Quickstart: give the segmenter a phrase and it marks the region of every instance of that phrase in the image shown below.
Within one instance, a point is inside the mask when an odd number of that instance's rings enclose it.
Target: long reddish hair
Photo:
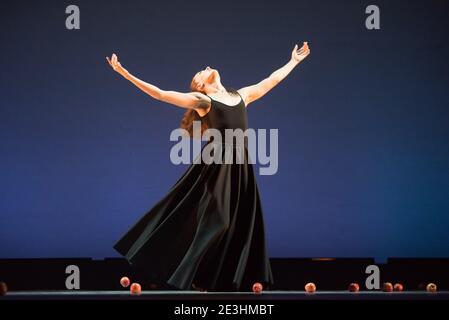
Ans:
[[[209,128],[208,124],[204,121],[202,119],[197,112],[193,109],[188,109],[184,114],[180,124],[180,128],[185,129],[190,137],[193,137],[193,121],[201,121],[201,135],[203,135],[204,131],[208,129]],[[193,92],[199,92],[205,94],[207,93],[203,91],[202,91],[197,88],[197,84],[193,78],[190,85],[190,91]],[[227,91],[232,94],[237,94],[236,90],[232,88],[226,88],[225,86],[226,91]]]
[[[189,136],[193,138],[193,121],[201,121],[201,135],[203,135],[204,131],[208,129],[208,126],[205,121],[202,121],[202,120],[198,113],[193,109],[188,109],[184,114],[180,124],[180,128],[187,130]],[[197,84],[194,80],[194,78],[193,78],[190,85],[190,91],[193,92],[200,92],[204,94],[206,94],[206,93],[202,91],[197,89]]]

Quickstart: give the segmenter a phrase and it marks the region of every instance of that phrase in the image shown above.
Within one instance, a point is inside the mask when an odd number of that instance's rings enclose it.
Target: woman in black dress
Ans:
[[[126,258],[131,265],[142,272],[150,279],[168,284],[172,287],[183,290],[202,288],[211,291],[250,291],[253,283],[260,282],[267,288],[273,285],[273,278],[267,252],[262,209],[258,190],[252,165],[248,161],[247,145],[231,147],[243,149],[244,161],[232,164],[226,163],[193,163],[162,199],[152,208],[115,244],[114,248]],[[181,123],[181,127],[191,134],[193,121],[201,121],[202,132],[208,128],[214,128],[222,132],[226,129],[247,129],[246,107],[263,96],[287,76],[311,52],[306,41],[299,50],[296,44],[288,62],[265,79],[256,84],[236,90],[228,90],[222,85],[218,71],[209,67],[196,73],[191,83],[191,92],[187,93],[163,90],[131,75],[120,63],[115,53],[106,59],[112,68],[143,91],[154,98],[176,106],[188,109]]]

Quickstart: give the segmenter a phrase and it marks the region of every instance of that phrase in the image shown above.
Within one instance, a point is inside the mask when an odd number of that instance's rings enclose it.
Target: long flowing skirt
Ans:
[[[261,204],[253,167],[248,161],[248,150],[244,147],[244,163],[239,164],[215,163],[207,164],[203,162],[191,164],[181,177],[158,203],[141,217],[135,225],[114,245],[115,249],[127,259],[131,266],[135,267],[152,279],[156,279],[182,290],[191,290],[193,284],[211,291],[250,291],[253,283],[259,282],[269,287],[274,283],[266,246],[265,231]]]

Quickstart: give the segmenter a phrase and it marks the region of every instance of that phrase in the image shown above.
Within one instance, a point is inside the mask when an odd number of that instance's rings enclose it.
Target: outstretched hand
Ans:
[[[118,58],[116,54],[115,53],[110,57],[112,58],[106,57],[106,59],[109,64],[113,69],[113,70],[117,72],[126,78],[129,74],[128,72],[121,64],[118,60]]]
[[[310,53],[310,50],[307,42],[304,42],[302,47],[298,50],[298,45],[296,44],[292,52],[292,60],[297,61],[295,62],[300,62],[306,58]]]

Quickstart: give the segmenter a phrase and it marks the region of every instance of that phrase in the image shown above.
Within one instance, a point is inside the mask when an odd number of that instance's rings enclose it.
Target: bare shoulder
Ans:
[[[243,101],[244,101],[245,107],[249,104],[249,100],[248,99],[249,93],[247,88],[242,88],[237,90],[238,94],[242,97]]]

